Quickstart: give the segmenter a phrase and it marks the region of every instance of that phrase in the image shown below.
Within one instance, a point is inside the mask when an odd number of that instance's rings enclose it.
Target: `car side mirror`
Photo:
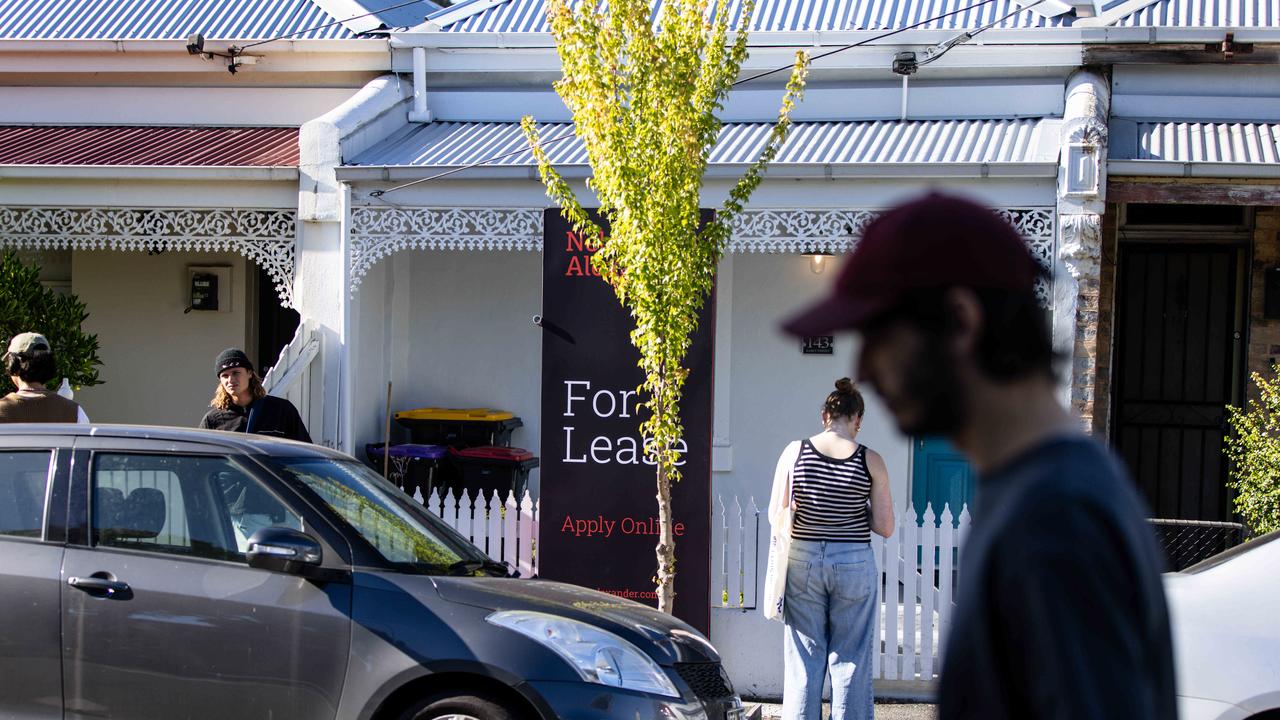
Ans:
[[[318,567],[322,560],[322,549],[317,540],[300,531],[283,527],[265,527],[255,531],[248,540],[247,560],[250,567],[297,575],[304,574],[308,569]]]

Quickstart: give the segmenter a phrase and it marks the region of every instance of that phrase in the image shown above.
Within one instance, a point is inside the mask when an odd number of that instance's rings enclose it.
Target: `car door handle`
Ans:
[[[86,592],[104,594],[108,597],[117,597],[124,599],[131,595],[131,588],[128,583],[120,581],[97,577],[72,577],[67,580],[69,586]]]

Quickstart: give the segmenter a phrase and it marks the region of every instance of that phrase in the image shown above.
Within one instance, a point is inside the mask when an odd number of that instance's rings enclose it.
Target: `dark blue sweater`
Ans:
[[[964,545],[955,612],[940,683],[940,719],[1166,720],[1176,718],[1173,658],[1168,616],[1160,573],[1164,563],[1140,500],[1125,472],[1107,450],[1089,438],[1059,438],[1040,444],[980,480],[971,531]]]

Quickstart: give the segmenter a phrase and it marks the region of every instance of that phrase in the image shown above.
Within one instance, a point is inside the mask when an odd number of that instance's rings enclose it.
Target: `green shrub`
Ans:
[[[1235,508],[1256,535],[1280,529],[1280,380],[1274,376],[1269,379],[1256,372],[1250,375],[1259,392],[1258,398],[1248,400],[1245,409],[1227,406],[1232,433],[1227,437],[1224,451],[1232,463],[1230,487],[1236,490]]]
[[[48,385],[56,390],[64,376],[76,388],[101,384],[97,367],[103,365],[98,355],[99,345],[97,336],[84,333],[80,327],[88,315],[83,303],[73,295],[62,295],[43,286],[39,280],[40,268],[36,265],[25,265],[11,249],[0,254],[0,338],[4,343],[0,350],[6,349],[10,338],[19,333],[33,331],[43,335],[51,342],[59,375]],[[6,373],[0,372],[0,396],[15,389]]]

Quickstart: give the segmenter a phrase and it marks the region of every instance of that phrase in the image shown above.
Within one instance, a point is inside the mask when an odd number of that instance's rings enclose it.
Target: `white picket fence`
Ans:
[[[420,490],[415,490],[414,499],[425,506],[493,559],[507,564],[519,571],[521,577],[532,577],[538,573],[538,560],[536,550],[540,501],[536,499],[527,491],[519,499],[510,491],[504,499],[495,490],[494,495],[474,497],[465,491],[456,496],[452,489],[447,491],[437,488],[425,499]]]
[[[958,561],[960,543],[971,520],[967,509],[962,510],[958,522],[948,506],[939,516],[930,504],[925,513],[926,523],[911,509],[905,510],[897,520],[895,533],[887,540],[874,535],[872,544],[880,572],[878,599],[881,609],[873,666],[874,678],[911,683],[930,683],[938,677],[944,642],[950,625],[959,572]],[[753,498],[720,498],[713,505],[711,606],[743,610],[755,609],[765,565],[761,552],[770,528]]]
[[[959,547],[971,520],[967,509],[962,510],[958,522],[948,506],[940,515],[930,506],[925,513],[926,523],[909,508],[897,519],[895,535],[886,540],[874,535],[872,544],[881,576],[877,591],[881,608],[872,675],[881,680],[928,684],[939,676],[944,641],[949,630],[957,584]],[[537,544],[540,502],[527,492],[519,499],[512,493],[478,497],[437,489],[426,497],[416,490],[414,497],[495,560],[509,563],[525,578],[538,574]],[[764,563],[760,553],[770,528],[753,498],[718,498],[713,505],[712,530],[712,607],[754,610],[763,578]]]
[[[282,350],[274,365],[268,370],[262,381],[268,394],[289,400],[295,407],[315,442],[331,448],[336,446],[336,437],[326,437],[327,432],[324,384],[325,377],[324,360],[324,334],[316,330],[311,322],[304,321],[298,326],[292,339]]]
[[[950,628],[957,583],[960,576],[959,549],[970,522],[969,510],[963,509],[957,522],[948,506],[939,517],[931,505],[926,510],[922,526],[914,511],[906,510],[898,519],[894,535],[886,540],[875,536],[873,543],[883,580],[878,590],[882,610],[877,636],[880,652],[873,657],[873,676],[886,680],[931,683],[939,676],[944,642]]]

